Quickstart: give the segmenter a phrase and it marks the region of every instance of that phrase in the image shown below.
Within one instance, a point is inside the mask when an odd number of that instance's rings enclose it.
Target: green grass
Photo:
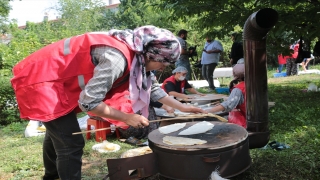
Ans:
[[[275,70],[268,72],[268,91],[269,101],[276,102],[276,105],[269,110],[269,125],[271,134],[270,141],[276,141],[287,144],[290,148],[282,151],[278,151],[270,149],[253,149],[249,151],[252,158],[252,165],[248,170],[232,179],[235,180],[281,180],[291,179],[296,180],[315,180],[320,179],[320,122],[320,104],[320,92],[305,92],[302,90],[307,89],[309,83],[314,83],[320,88],[320,75],[303,75],[290,77],[276,78],[271,77]],[[4,127],[0,127],[0,179],[10,180],[30,180],[39,179],[43,175],[42,152],[42,145],[43,137],[38,137],[24,138],[24,130],[28,122],[24,121],[20,123],[14,123]],[[88,140],[84,149],[83,164],[83,179],[101,179],[107,172],[106,159],[111,158],[119,158],[122,153],[129,149],[135,147],[118,141],[113,137],[108,140],[121,146],[121,150],[119,152],[107,154],[102,154],[90,149],[96,142],[93,140]],[[157,176],[153,176],[145,179],[152,180],[163,180],[167,178]],[[222,86],[227,86],[230,80],[225,79]],[[320,65],[312,68],[320,69]]]

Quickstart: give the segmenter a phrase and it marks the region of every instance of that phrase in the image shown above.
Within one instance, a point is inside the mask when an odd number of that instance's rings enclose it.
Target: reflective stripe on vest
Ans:
[[[71,50],[70,52],[70,44],[71,38],[67,38],[64,42],[64,47],[63,51],[65,56],[70,54]],[[85,85],[85,80],[83,75],[78,75],[78,84],[82,91],[83,89],[84,91]]]
[[[78,81],[79,87],[82,89],[80,90],[84,90],[85,86],[85,80],[83,75],[79,75],[78,77]]]
[[[70,54],[70,42],[71,38],[67,38],[64,42],[64,54],[65,56]]]

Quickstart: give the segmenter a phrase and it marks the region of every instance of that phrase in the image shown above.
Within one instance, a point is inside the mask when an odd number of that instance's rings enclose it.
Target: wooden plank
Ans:
[[[213,101],[222,99],[226,97],[227,97],[227,95],[221,94],[207,94],[204,96],[197,95],[191,94],[187,95],[190,98],[186,99],[177,99],[181,101],[183,100],[184,101]]]

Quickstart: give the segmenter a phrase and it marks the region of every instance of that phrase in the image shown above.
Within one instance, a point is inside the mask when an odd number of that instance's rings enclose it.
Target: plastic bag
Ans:
[[[308,85],[308,89],[306,90],[310,91],[314,91],[317,92],[318,91],[318,87],[313,83],[311,83]]]

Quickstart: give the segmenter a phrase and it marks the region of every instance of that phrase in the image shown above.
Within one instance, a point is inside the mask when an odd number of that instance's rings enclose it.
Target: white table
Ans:
[[[320,74],[320,70],[314,69],[309,69],[311,70],[302,71],[298,71],[298,75],[307,74]]]
[[[206,80],[202,80],[190,81],[189,79],[188,83],[193,87],[199,89],[197,88],[207,87],[209,86],[208,82]],[[220,87],[220,82],[216,79],[214,79],[214,86],[216,87]]]
[[[213,78],[228,77],[232,77],[233,75],[232,67],[228,67],[226,68],[217,68],[215,69],[213,74]]]
[[[222,84],[223,82],[223,78],[226,77],[233,77],[233,68],[231,67],[227,67],[225,68],[216,68],[215,71],[214,69],[213,78],[219,79],[217,78],[222,78]]]

